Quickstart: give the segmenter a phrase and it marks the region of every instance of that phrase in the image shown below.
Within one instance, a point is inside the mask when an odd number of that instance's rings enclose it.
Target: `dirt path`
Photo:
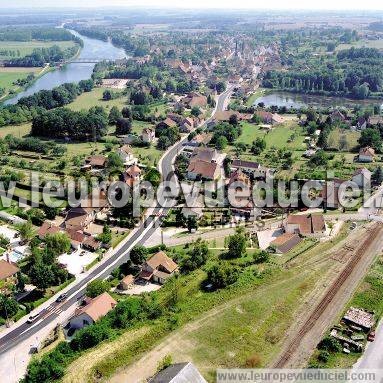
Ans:
[[[314,300],[314,298],[309,304],[311,308],[305,317],[301,317],[297,324],[291,330],[287,335],[287,340],[283,346],[281,354],[274,365],[275,368],[296,368],[305,366],[311,354],[327,329],[333,324],[339,314],[350,298],[375,258],[382,251],[383,243],[383,227],[380,223],[368,227],[364,240],[359,242],[358,246],[349,245],[338,253],[334,255],[340,262],[346,262],[334,280],[325,291]]]

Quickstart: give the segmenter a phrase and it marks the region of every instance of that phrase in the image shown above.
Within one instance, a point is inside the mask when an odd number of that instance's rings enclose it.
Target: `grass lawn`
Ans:
[[[24,123],[26,124],[16,125],[12,125],[1,127],[0,128],[0,138],[4,138],[6,135],[11,134],[17,138],[21,138],[29,134],[31,129],[31,123]]]
[[[106,88],[100,87],[99,88],[95,88],[90,92],[86,92],[77,97],[75,101],[67,105],[67,107],[73,110],[77,110],[88,109],[95,106],[102,106],[106,109],[110,109],[111,107],[116,106],[120,109],[127,105],[126,102],[126,97],[122,96],[112,100],[108,101],[102,101],[102,95]]]
[[[360,132],[353,131],[336,128],[330,132],[328,139],[328,147],[336,150],[349,151],[357,147],[358,145],[358,140],[360,137]]]
[[[70,41],[46,41],[48,42],[40,41],[30,41],[26,42],[10,41],[0,41],[0,52],[6,50],[16,51],[16,56],[12,57],[8,55],[0,55],[0,59],[4,60],[5,59],[18,58],[23,57],[32,53],[34,49],[39,48],[47,48],[56,45],[63,49],[74,46],[76,42]],[[20,55],[17,54],[19,50]]]
[[[247,144],[251,144],[256,138],[260,137],[265,139],[267,147],[268,148],[273,146],[277,148],[285,148],[291,150],[305,150],[303,129],[292,121],[288,121],[279,126],[273,127],[271,131],[267,132],[256,125],[246,122],[242,124],[242,134],[237,141]]]

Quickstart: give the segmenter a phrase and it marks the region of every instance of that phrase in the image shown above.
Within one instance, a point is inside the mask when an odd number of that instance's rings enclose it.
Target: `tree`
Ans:
[[[110,284],[108,281],[99,279],[95,279],[88,284],[86,288],[86,295],[91,298],[97,297],[98,296],[105,292],[108,292],[110,289]]]
[[[31,240],[36,234],[32,224],[30,222],[26,222],[26,223],[17,224],[16,227],[20,234],[21,238],[27,241]]]
[[[109,124],[112,125],[116,124],[117,120],[121,118],[123,118],[123,116],[119,109],[115,106],[113,106],[110,110],[108,118]]]
[[[2,294],[0,294],[0,317],[7,319],[12,317],[17,313],[18,309],[18,304],[16,300],[11,297],[7,297],[6,295]]]
[[[326,336],[326,337],[322,339],[322,340],[318,345],[318,349],[323,350],[335,352],[340,352],[342,349],[342,347],[338,340],[330,336]]]
[[[238,116],[236,114],[232,114],[229,118],[229,123],[232,125],[237,126],[239,122],[238,120]]]
[[[197,117],[201,114],[201,111],[199,107],[195,106],[191,109],[191,115]]]
[[[361,147],[372,146],[375,150],[380,151],[382,146],[382,140],[378,130],[373,128],[367,128],[361,132],[361,135],[358,141]]]
[[[144,177],[145,182],[146,181],[148,181],[154,186],[152,187],[157,188],[159,185],[161,181],[161,175],[157,169],[153,168],[151,168],[151,169],[147,171]]]
[[[137,265],[144,263],[148,255],[148,251],[145,247],[140,245],[135,245],[137,246],[134,246],[130,253],[130,258],[133,263]]]
[[[9,239],[2,234],[0,234],[0,247],[4,249],[5,249],[9,246],[10,242]]]
[[[375,183],[381,185],[383,181],[383,171],[381,166],[378,166],[373,173],[372,178]]]
[[[131,133],[132,125],[131,120],[126,118],[117,118],[116,123],[116,134],[119,135],[125,135]]]
[[[239,276],[239,270],[235,267],[231,265],[226,262],[219,262],[214,264],[208,269],[207,274],[207,281],[212,284],[216,288],[223,288],[231,284],[235,283]]]
[[[208,259],[210,254],[206,241],[203,241],[200,237],[196,241],[191,244],[191,248],[184,257],[181,262],[181,271],[185,273],[190,272],[205,265]]]
[[[255,141],[253,141],[251,149],[251,151],[254,155],[258,155],[262,153],[266,148],[266,142],[263,138],[259,137],[257,137]]]
[[[34,264],[31,268],[29,272],[29,276],[32,283],[34,285],[39,289],[44,290],[49,287],[54,283],[55,277],[53,272],[50,266],[40,261]]]
[[[122,169],[123,167],[123,162],[121,158],[118,153],[114,152],[110,152],[108,156],[107,166],[110,171],[118,171]]]
[[[69,252],[71,246],[71,242],[70,239],[66,233],[55,233],[53,234],[47,234],[44,239],[46,246],[47,253],[53,257]]]
[[[264,263],[268,262],[270,257],[268,253],[266,251],[262,250],[262,251],[254,253],[254,259],[255,263]]]
[[[124,107],[121,112],[123,117],[128,119],[131,120],[132,120],[132,112],[130,107]]]
[[[227,138],[224,136],[220,136],[216,138],[215,143],[215,148],[218,150],[223,150],[227,146],[228,142]]]
[[[50,207],[46,205],[44,205],[43,208],[43,210],[47,219],[52,220],[54,220],[59,212],[59,209],[55,207]]]
[[[102,97],[104,101],[110,101],[112,98],[112,92],[110,90],[106,90],[103,92],[103,96]]]
[[[244,253],[245,255],[246,251],[247,240],[245,232],[243,228],[238,228],[235,234],[231,236],[229,236],[228,243],[228,257],[231,258],[240,258]]]
[[[189,216],[187,219],[187,227],[190,234],[193,230],[197,230],[198,228],[198,222],[196,217],[194,216]]]
[[[310,164],[313,166],[326,166],[328,162],[329,159],[328,156],[324,150],[319,150],[312,156],[310,160]]]
[[[105,244],[110,244],[112,240],[112,232],[109,226],[108,225],[104,225],[102,234],[101,234],[96,238],[100,241]]]

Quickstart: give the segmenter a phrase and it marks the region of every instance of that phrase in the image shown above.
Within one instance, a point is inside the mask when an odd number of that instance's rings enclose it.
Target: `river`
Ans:
[[[367,100],[355,100],[339,97],[333,97],[313,95],[301,94],[277,91],[269,91],[271,92],[259,97],[254,101],[254,105],[263,102],[266,107],[275,105],[279,107],[296,108],[305,108],[309,106],[317,107],[321,108],[338,107],[352,108],[357,105],[365,106],[372,105],[381,105],[383,100],[375,100],[371,99]]]
[[[70,63],[61,68],[58,68],[53,71],[47,73],[40,78],[25,90],[19,93],[14,97],[4,102],[4,104],[16,104],[18,100],[22,97],[31,95],[41,90],[48,90],[65,83],[79,82],[79,81],[88,79],[91,77],[95,63]],[[84,45],[77,59],[113,60],[126,57],[126,54],[124,50],[116,47],[109,42],[89,38],[79,34],[71,29],[71,31],[74,35],[80,37],[83,41]]]

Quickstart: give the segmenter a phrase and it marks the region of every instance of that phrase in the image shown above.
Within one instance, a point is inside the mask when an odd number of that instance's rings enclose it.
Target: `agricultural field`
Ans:
[[[48,42],[40,41],[29,41],[25,42],[11,41],[0,41],[0,60],[5,60],[15,58],[20,58],[28,55],[32,53],[34,49],[39,48],[48,48],[56,45],[63,49],[75,46],[75,42],[71,41],[46,41]],[[10,54],[11,51],[14,54]]]
[[[356,151],[358,147],[358,140],[360,137],[360,132],[353,131],[336,128],[330,132],[328,139],[328,148],[336,150],[348,152],[352,151]]]
[[[371,40],[367,40],[363,39],[350,44],[341,44],[336,47],[336,51],[338,51],[348,49],[352,47],[359,48],[363,47],[380,49],[383,50],[383,39]]]
[[[21,86],[14,84],[18,80],[22,80],[26,79],[29,75],[33,75],[36,77],[40,76],[47,70],[43,68],[21,67],[0,67],[0,86],[4,91],[3,95],[0,99],[6,97],[10,93],[15,93],[23,89]]]

